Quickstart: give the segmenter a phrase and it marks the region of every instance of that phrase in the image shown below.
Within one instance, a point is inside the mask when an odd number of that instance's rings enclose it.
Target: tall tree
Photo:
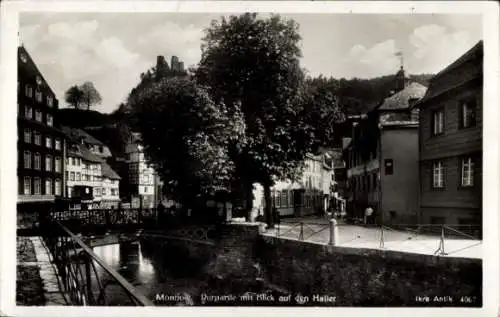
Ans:
[[[79,86],[75,85],[73,85],[67,90],[65,94],[65,98],[66,102],[74,108],[77,109],[83,104],[83,93]]]
[[[83,98],[83,103],[87,106],[87,110],[90,110],[91,107],[97,104],[100,104],[102,100],[100,93],[97,90],[92,82],[84,82],[79,88],[82,92],[83,95],[82,100]]]
[[[269,227],[273,227],[273,218],[271,198],[271,188],[277,179],[296,177],[307,152],[311,149],[314,130],[298,115],[301,105],[301,97],[304,92],[304,73],[298,64],[301,53],[299,46],[300,37],[297,24],[292,20],[285,20],[276,15],[266,19],[259,19],[255,13],[246,13],[239,16],[233,16],[213,22],[206,32],[202,46],[202,57],[195,74],[197,80],[208,87],[217,102],[222,100],[231,105],[239,102],[245,119],[247,142],[243,151],[230,153],[246,192],[251,192],[253,182],[259,182],[264,188],[266,221]],[[251,199],[247,205],[251,209]]]
[[[192,207],[199,197],[222,191],[228,192],[234,171],[234,165],[229,158],[227,145],[244,142],[244,123],[241,112],[235,107],[228,108],[223,104],[216,104],[210,97],[207,91],[188,78],[176,78],[170,77],[141,86],[140,93],[136,90],[128,101],[131,115],[136,118],[133,122],[135,130],[141,133],[141,141],[144,146],[146,154],[155,166],[164,181],[165,191],[187,208]]]

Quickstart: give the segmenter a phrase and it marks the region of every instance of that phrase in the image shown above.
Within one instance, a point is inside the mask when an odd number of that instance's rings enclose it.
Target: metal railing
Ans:
[[[310,220],[299,220],[287,219],[277,224],[270,234],[282,238],[313,242],[338,246],[385,249],[431,254],[442,256],[451,255],[482,245],[482,233],[480,225],[440,225],[428,224],[422,225],[408,224],[386,225],[358,225],[339,223],[335,220],[314,219]]]
[[[81,306],[110,306],[109,300],[110,290],[116,295],[116,292],[121,292],[127,300],[125,303],[115,304],[121,306],[155,306],[152,302],[137,290],[119,274],[105,263],[77,236],[58,221],[51,219],[45,219],[43,222],[43,233],[42,237],[51,254],[61,280],[64,293],[68,295],[72,305]],[[110,288],[111,285],[119,287]]]

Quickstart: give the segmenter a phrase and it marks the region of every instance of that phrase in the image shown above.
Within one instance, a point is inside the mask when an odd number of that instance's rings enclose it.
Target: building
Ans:
[[[387,223],[418,223],[418,194],[419,190],[418,159],[418,109],[413,108],[414,104],[423,97],[426,91],[426,87],[418,83],[408,81],[405,77],[403,67],[396,76],[395,90],[367,114],[353,119],[353,129],[352,136],[344,150],[344,158],[347,164],[347,201],[348,213],[351,217],[364,218],[364,210],[369,207],[373,207],[378,222]]]
[[[120,200],[120,195],[119,190],[120,184],[120,176],[106,163],[102,163],[101,166],[102,175],[101,198],[101,206],[106,208],[110,208],[111,206],[118,207]]]
[[[116,172],[106,163],[105,157],[109,157],[108,153],[110,153],[108,147],[98,140],[90,136],[82,130],[72,128],[62,127],[68,138],[68,147],[66,165],[67,167],[66,176],[68,180],[66,189],[68,198],[81,197],[83,194],[82,190],[90,189],[90,197],[92,201],[98,203],[101,208],[117,207],[120,201],[119,190],[119,184],[120,178]]]
[[[438,224],[457,224],[478,225],[482,224],[482,116],[483,44],[482,40],[462,56],[431,79],[428,91],[425,96],[417,105],[420,110],[419,148],[420,166],[420,215],[423,223]]]
[[[323,150],[319,155],[307,154],[303,173],[299,181],[277,181],[271,190],[273,205],[279,213],[280,217],[296,217],[315,214],[323,214],[329,206],[334,180],[334,173],[332,156],[327,151]],[[253,192],[254,198],[253,206],[254,214],[263,214],[265,203],[262,186],[255,183]]]
[[[140,143],[140,134],[136,133],[132,133],[131,137],[126,147],[126,161],[128,173],[128,183],[122,187],[122,194],[132,202],[139,200],[139,203],[146,208],[151,208],[157,205],[161,199],[159,195],[160,190],[159,189],[160,185],[158,180],[158,176],[153,168],[146,158],[144,152],[143,147]]]
[[[58,100],[31,57],[22,45],[18,50],[18,140],[17,144],[18,152],[18,166],[17,170],[18,180],[18,211],[39,211],[44,208],[51,209],[56,197],[63,197],[65,184],[65,168],[64,164],[65,150],[65,140],[64,133],[60,130],[58,122],[53,119],[58,107]]]

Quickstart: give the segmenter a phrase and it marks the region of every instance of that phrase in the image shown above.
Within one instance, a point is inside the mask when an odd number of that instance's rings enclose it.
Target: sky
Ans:
[[[94,109],[106,113],[112,112],[127,96],[130,91],[138,82],[141,73],[154,66],[157,55],[163,55],[169,62],[172,55],[176,55],[187,67],[196,65],[200,61],[201,51],[200,47],[205,30],[212,20],[220,18],[222,14],[188,13],[33,13],[20,13],[20,39],[60,101],[60,106],[65,108],[64,93],[70,86],[88,81],[93,82],[102,97],[102,103]],[[399,68],[400,60],[394,53],[403,52],[405,69],[409,74],[437,73],[464,53],[482,38],[481,15],[379,14],[330,14],[281,14],[285,18],[294,19],[300,27],[302,55],[301,64],[311,76],[332,76],[336,78],[371,78],[395,73]]]

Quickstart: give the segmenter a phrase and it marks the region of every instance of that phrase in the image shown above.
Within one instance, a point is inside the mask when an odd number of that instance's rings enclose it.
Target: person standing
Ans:
[[[374,212],[372,207],[370,206],[368,206],[365,210],[365,224],[372,224],[374,223],[373,218],[373,214]]]

